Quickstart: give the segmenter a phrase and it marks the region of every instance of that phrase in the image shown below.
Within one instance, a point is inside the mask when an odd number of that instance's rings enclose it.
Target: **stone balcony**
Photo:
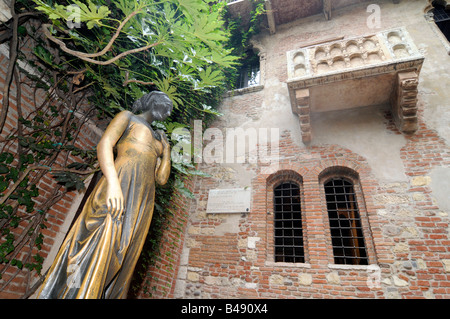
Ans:
[[[299,116],[303,142],[310,143],[312,136],[312,130],[310,118],[311,113],[331,111],[374,105],[391,105],[393,117],[399,130],[405,133],[414,133],[417,129],[417,90],[419,74],[423,63],[424,58],[419,52],[405,28],[397,28],[375,34],[323,43],[287,52],[288,86],[292,111]]]

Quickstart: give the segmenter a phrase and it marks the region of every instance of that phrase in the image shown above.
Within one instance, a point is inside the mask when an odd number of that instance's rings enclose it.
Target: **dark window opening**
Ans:
[[[358,207],[354,190],[353,183],[343,178],[334,178],[324,184],[332,243],[335,264],[367,265],[368,261]]]
[[[276,262],[284,262],[301,263],[305,262],[304,254],[303,235],[301,212],[300,194],[300,190],[297,184],[290,182],[285,182],[278,186],[274,190],[274,253]]]
[[[435,22],[438,27],[447,39],[449,42],[450,40],[450,8],[447,4],[447,7],[443,5],[440,2],[442,1],[433,1],[432,5],[433,5],[434,9],[432,10]]]
[[[240,67],[236,85],[236,89],[239,89],[257,85],[260,83],[260,70],[259,55],[255,54],[253,50],[248,50],[243,60],[241,68]]]

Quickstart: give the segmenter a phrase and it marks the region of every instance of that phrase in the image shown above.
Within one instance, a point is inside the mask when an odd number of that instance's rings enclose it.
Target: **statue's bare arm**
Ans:
[[[158,184],[162,185],[166,184],[170,174],[171,165],[170,158],[171,153],[170,152],[170,146],[166,136],[164,132],[160,131],[161,138],[161,142],[163,146],[163,151],[160,164],[156,167],[155,177]]]
[[[102,170],[107,182],[107,192],[106,201],[108,210],[113,218],[120,218],[124,209],[124,199],[117,172],[114,165],[114,161],[113,148],[126,129],[130,120],[131,112],[127,111],[123,111],[115,116],[105,131],[97,147],[97,154],[101,170]]]

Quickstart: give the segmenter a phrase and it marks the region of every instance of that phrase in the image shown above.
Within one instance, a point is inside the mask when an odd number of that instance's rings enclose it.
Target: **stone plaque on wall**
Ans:
[[[251,193],[251,188],[236,188],[234,189],[211,189],[209,193],[206,212],[209,213],[245,213],[250,211]]]

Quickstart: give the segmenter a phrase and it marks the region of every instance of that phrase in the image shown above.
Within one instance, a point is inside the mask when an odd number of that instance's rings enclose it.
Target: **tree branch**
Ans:
[[[134,80],[134,79],[129,80],[129,71],[126,71],[125,76],[125,81],[123,82],[123,86],[125,86],[129,83],[136,83],[144,85],[153,85],[156,83],[152,82],[146,82],[138,80]]]
[[[18,38],[18,32],[19,20],[18,16],[15,12],[14,6],[16,1],[12,0],[11,2],[10,9],[12,15],[13,23],[13,32],[12,39],[10,43],[9,62],[6,75],[5,82],[3,90],[3,99],[2,108],[0,116],[0,133],[2,132],[5,124],[9,107],[9,97],[12,79],[17,58]]]
[[[99,61],[91,58],[95,57],[99,57],[105,54],[109,51],[125,25],[132,17],[139,13],[139,11],[134,11],[125,19],[121,23],[113,36],[105,47],[100,52],[94,53],[86,53],[69,49],[66,44],[62,41],[53,36],[50,32],[48,28],[51,24],[46,24],[42,25],[44,33],[50,40],[59,45],[62,50],[67,53],[75,56],[85,61],[96,64],[101,65],[108,65],[127,55],[147,50],[161,43],[158,42],[153,43],[146,46],[130,50],[123,52],[115,57],[110,59],[106,61]]]

